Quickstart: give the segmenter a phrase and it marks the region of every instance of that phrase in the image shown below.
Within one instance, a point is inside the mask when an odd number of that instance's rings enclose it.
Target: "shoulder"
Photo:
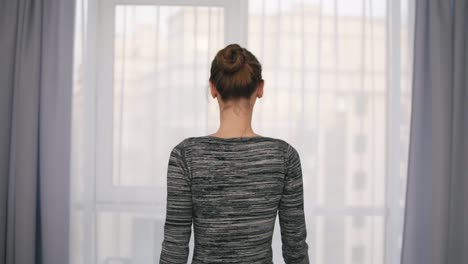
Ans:
[[[191,144],[192,144],[198,140],[195,140],[202,137],[198,137],[192,136],[190,137],[186,137],[182,139],[181,139],[174,144],[173,149],[176,149],[183,150],[183,149]]]
[[[285,140],[280,139],[283,148],[284,158],[287,165],[291,164],[295,164],[297,160],[300,160],[300,156],[298,151],[296,147],[291,143]]]
[[[293,145],[293,144],[286,140],[278,138],[275,138],[279,143],[283,150],[285,157],[289,157],[298,153],[296,148]]]
[[[190,148],[190,145],[196,144],[197,138],[200,138],[198,137],[186,137],[182,139],[181,139],[174,144],[172,148],[171,153],[175,153],[180,155],[184,155],[185,157],[185,152],[187,148]]]
[[[298,153],[296,149],[291,143],[284,139],[272,137],[264,136],[262,136],[261,140],[268,141],[272,142],[278,145],[279,147],[283,152],[285,157],[289,157],[294,155]],[[183,151],[187,148],[190,148],[191,146],[195,146],[196,144],[201,142],[205,142],[206,138],[205,137],[195,136],[190,136],[192,137],[187,137],[180,140],[174,145],[174,149],[181,150],[179,151]]]
[[[185,155],[185,147],[188,141],[188,138],[183,138],[185,139],[182,139],[173,144],[171,148],[170,155],[171,156],[181,159],[183,159]]]
[[[297,149],[293,144],[288,141],[284,139],[276,138],[274,138],[277,143],[278,141],[279,148],[281,149],[283,158],[284,165],[287,171],[295,168],[300,165],[300,158],[299,153]]]

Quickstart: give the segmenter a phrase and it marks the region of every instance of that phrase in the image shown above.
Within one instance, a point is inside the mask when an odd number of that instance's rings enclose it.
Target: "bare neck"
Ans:
[[[259,136],[253,130],[251,125],[252,115],[252,109],[237,107],[227,107],[220,111],[220,126],[216,132],[211,135],[221,137],[246,137]]]

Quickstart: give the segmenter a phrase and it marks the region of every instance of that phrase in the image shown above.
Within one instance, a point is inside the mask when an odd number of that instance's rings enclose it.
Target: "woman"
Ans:
[[[285,263],[309,263],[306,224],[304,215],[302,171],[299,154],[296,149],[283,140],[259,135],[253,131],[251,125],[252,111],[257,97],[262,98],[264,81],[261,74],[261,64],[252,53],[236,44],[230,44],[216,54],[211,66],[211,75],[209,80],[212,97],[218,100],[220,112],[220,128],[214,133],[206,136],[188,137],[179,143],[172,149],[169,160],[167,179],[167,207],[160,263],[187,263],[189,254],[189,245],[192,222],[194,226],[194,253],[191,263],[243,263],[247,264],[272,263],[272,251],[271,244],[276,215],[279,215],[282,243],[282,253]]]

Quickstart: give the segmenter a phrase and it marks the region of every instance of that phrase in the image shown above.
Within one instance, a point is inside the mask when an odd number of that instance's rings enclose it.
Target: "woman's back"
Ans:
[[[278,213],[281,230],[283,256],[286,263],[309,263],[306,226],[303,205],[303,184],[301,166],[299,155],[295,148],[283,140],[269,137],[250,137],[220,138],[212,136],[188,137],[174,147],[170,156],[168,169],[167,188],[168,192],[166,218],[160,263],[187,263],[189,252],[188,246],[191,234],[191,226],[193,221],[195,246],[192,263],[272,263],[272,251],[271,244],[276,217]]]

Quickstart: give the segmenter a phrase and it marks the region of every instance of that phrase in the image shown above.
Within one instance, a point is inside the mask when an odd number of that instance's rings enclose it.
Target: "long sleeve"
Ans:
[[[286,264],[305,264],[309,263],[308,249],[309,247],[306,241],[307,234],[304,212],[303,178],[299,154],[295,148],[288,144],[285,161],[286,166],[285,171],[285,176],[283,194],[279,204],[278,212],[281,232],[282,246],[282,252],[284,260]]]
[[[177,144],[171,152],[168,164],[167,177],[167,197],[166,216],[164,228],[164,239],[162,243],[162,249],[160,257],[160,264],[164,264],[187,263],[189,254],[189,245],[192,229],[192,204],[191,179],[181,144]]]

